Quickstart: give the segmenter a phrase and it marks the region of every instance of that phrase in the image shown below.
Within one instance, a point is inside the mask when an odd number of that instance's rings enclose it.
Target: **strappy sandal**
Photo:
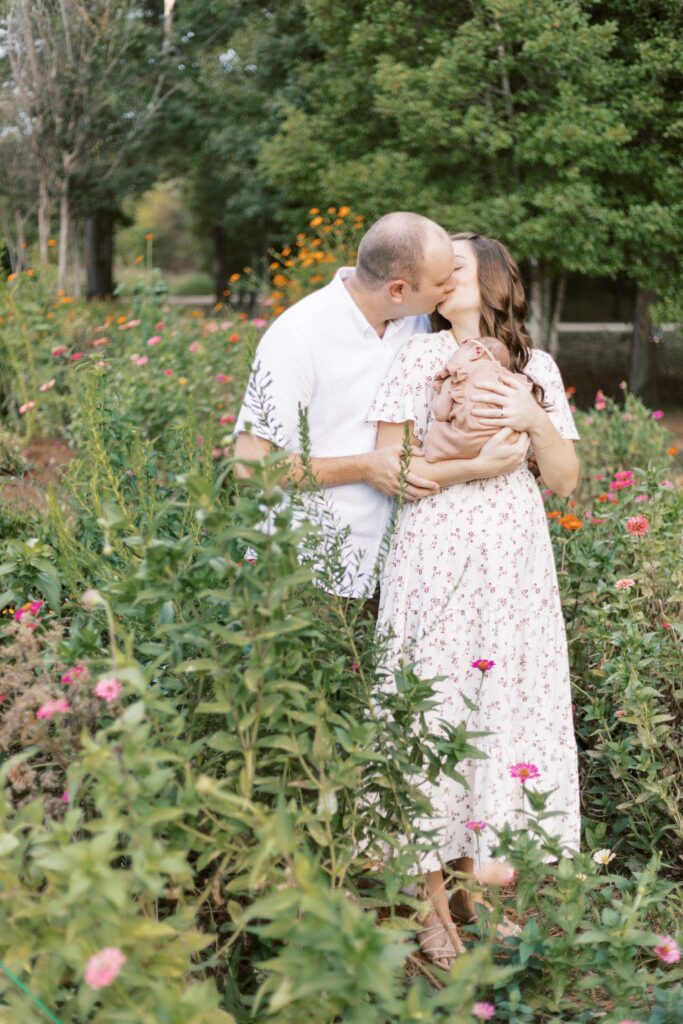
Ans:
[[[449,909],[454,920],[462,925],[475,925],[481,923],[476,908],[481,907],[489,913],[493,911],[493,907],[485,901],[474,901],[475,914],[468,914],[463,901],[457,890],[451,897],[449,904]],[[515,937],[521,935],[522,927],[516,923],[505,913],[503,919],[496,927],[496,932],[499,939],[503,940],[509,937]]]
[[[439,920],[436,924],[428,926],[419,931],[417,937],[422,954],[434,965],[448,971],[456,959],[464,949],[454,926],[446,926]],[[456,938],[455,944],[450,934],[451,930]]]

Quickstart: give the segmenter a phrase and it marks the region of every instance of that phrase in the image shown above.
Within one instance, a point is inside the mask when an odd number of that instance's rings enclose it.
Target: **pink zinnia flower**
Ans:
[[[664,417],[664,412],[661,410],[655,410],[651,413],[651,417],[656,420],[658,420]]]
[[[505,886],[509,885],[514,881],[515,875],[515,870],[510,864],[504,861],[492,861],[474,872],[474,877],[477,882],[485,886]]]
[[[50,390],[55,386],[56,380],[53,378],[48,381],[44,383],[39,386],[39,391],[44,393]]]
[[[674,489],[674,483],[670,480],[667,479],[660,482],[659,487],[666,489]]]
[[[193,353],[197,352],[201,350],[201,346],[200,342],[196,341],[191,343],[188,347],[189,352]]]
[[[625,590],[629,589],[634,586],[636,581],[632,578],[623,578],[615,581],[615,589],[620,590]]]
[[[487,1002],[478,1002],[473,1005],[472,1010],[473,1015],[481,1020],[491,1020],[495,1015],[495,1005]]]
[[[135,363],[139,366],[143,366],[147,365],[149,361],[149,357],[145,354],[134,359]]]
[[[106,337],[100,337],[92,341],[92,347],[99,347],[104,345],[109,344],[109,339]]]
[[[84,972],[84,980],[91,989],[96,990],[109,986],[116,980],[127,959],[120,949],[113,947],[108,947],[99,951],[89,959]]]
[[[483,821],[468,820],[466,823],[466,828],[475,832],[480,832],[487,828],[487,824]]]
[[[251,322],[252,326],[259,328],[261,328],[267,325],[267,320],[260,318],[254,318]]]
[[[18,411],[21,416],[35,407],[35,401],[29,401],[20,405]]]
[[[147,341],[147,346],[155,346],[160,343],[162,336],[156,335],[150,337]]]
[[[67,345],[61,344],[52,349],[52,357],[57,357],[61,356],[65,354],[67,350]]]
[[[70,802],[70,798],[69,791],[64,789],[61,799],[63,803],[68,803]]]
[[[649,520],[643,515],[637,515],[628,519],[626,523],[626,529],[632,536],[644,536],[649,532],[650,528]]]
[[[73,685],[81,676],[85,674],[86,670],[83,665],[77,664],[72,668],[63,673],[60,678],[61,683],[65,685]]]
[[[511,777],[519,779],[523,785],[530,780],[540,778],[540,773],[537,766],[532,763],[519,762],[509,767]]]
[[[203,448],[205,441],[204,436],[200,434],[200,435],[197,436],[197,445],[199,449]]]
[[[220,383],[228,383],[232,382],[233,378],[232,376],[224,373],[220,373],[215,376],[215,380]]]
[[[165,322],[161,321],[159,321],[154,325],[154,329],[158,331],[162,330],[166,327]]]
[[[650,500],[648,495],[642,494],[640,494],[635,497],[635,502],[638,503],[644,503],[649,501]]]
[[[471,666],[483,672],[489,671],[495,664],[494,660],[489,660],[481,658],[474,660],[471,664]]]
[[[603,411],[606,407],[606,402],[603,400],[596,400],[594,407],[597,411]]]
[[[677,963],[681,957],[681,951],[676,941],[672,936],[665,935],[659,937],[659,944],[653,948],[656,954],[663,962],[669,964]]]
[[[230,424],[234,423],[236,418],[234,414],[229,413],[221,416],[219,420],[220,425]]]
[[[170,368],[166,368],[163,372],[165,376],[171,376],[174,374],[174,370]]]
[[[634,471],[630,470],[622,470],[614,473],[614,478],[619,480],[624,479],[632,479],[634,476]]]
[[[30,603],[29,610],[31,615],[37,615],[43,607],[45,602],[42,600],[35,600]]]
[[[115,678],[111,677],[106,677],[99,680],[95,687],[94,691],[97,696],[103,699],[108,703],[113,702],[118,697],[122,690],[122,683]]]
[[[38,710],[36,714],[36,718],[49,720],[57,713],[67,713],[71,710],[67,701],[62,698],[46,701]]]
[[[83,358],[84,357],[84,353],[79,351],[72,354],[70,358],[73,361],[77,361]]]

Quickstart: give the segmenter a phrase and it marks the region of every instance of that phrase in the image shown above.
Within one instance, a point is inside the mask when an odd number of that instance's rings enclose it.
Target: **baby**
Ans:
[[[485,443],[500,429],[495,420],[479,420],[473,413],[474,404],[494,409],[492,404],[479,400],[475,397],[479,384],[497,382],[502,376],[509,375],[510,355],[503,341],[490,337],[469,340],[460,345],[444,369],[437,374],[434,381],[433,418],[425,436],[423,450],[427,462],[458,458],[469,459],[476,457]],[[531,390],[533,386],[527,375],[516,373],[515,377]],[[519,435],[515,432],[509,439],[513,442]]]

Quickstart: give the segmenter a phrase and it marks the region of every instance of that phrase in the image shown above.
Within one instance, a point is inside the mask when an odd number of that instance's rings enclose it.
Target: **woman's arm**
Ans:
[[[524,461],[530,440],[526,434],[521,434],[517,440],[510,442],[509,438],[513,431],[509,429],[501,429],[483,447],[478,456],[473,459],[452,459],[429,463],[421,456],[414,455],[411,461],[411,471],[438,484],[441,488],[478,479],[484,479],[512,472],[518,468]],[[404,423],[379,422],[376,448],[401,444],[404,436]],[[410,440],[411,444],[417,444],[413,431],[414,424],[409,420]]]
[[[579,463],[572,440],[562,438],[547,414],[536,401],[526,387],[512,377],[502,376],[499,382],[479,385],[478,389],[481,393],[481,402],[487,402],[486,406],[474,406],[473,414],[483,421],[494,420],[496,424],[527,432],[531,441],[542,479],[549,489],[563,497],[568,496],[577,486],[579,474]]]

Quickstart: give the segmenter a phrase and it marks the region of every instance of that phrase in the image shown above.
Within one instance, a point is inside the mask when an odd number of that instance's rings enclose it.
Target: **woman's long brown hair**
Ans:
[[[477,259],[478,281],[482,304],[479,326],[480,337],[495,337],[505,344],[510,354],[510,368],[512,372],[523,373],[534,345],[524,328],[528,314],[528,306],[518,266],[504,245],[497,240],[470,232],[450,234],[451,240],[467,240],[473,245]],[[430,318],[432,331],[442,331],[450,328],[450,323],[436,309]],[[533,392],[538,401],[543,402],[543,389],[534,383]]]

